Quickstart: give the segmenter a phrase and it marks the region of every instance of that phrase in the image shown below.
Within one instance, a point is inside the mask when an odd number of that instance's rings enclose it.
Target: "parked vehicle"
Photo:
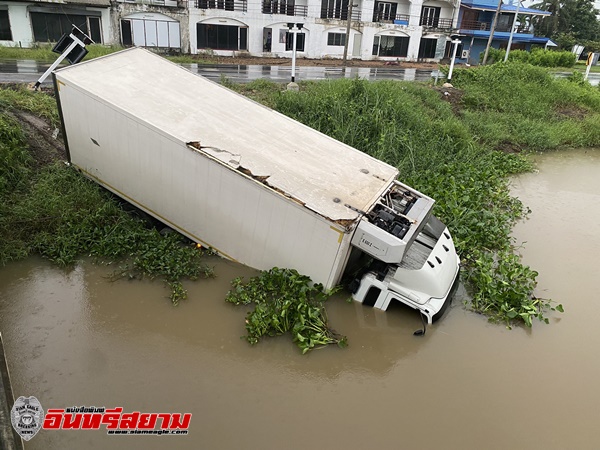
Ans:
[[[60,69],[53,74],[69,162],[90,178],[186,236],[226,257],[260,270],[276,266],[296,269],[329,289],[346,277],[357,301],[385,310],[394,299],[422,312],[430,323],[446,304],[459,271],[459,261],[448,229],[431,214],[435,200],[397,181],[397,169],[204,78],[198,76],[146,50],[135,48]]]

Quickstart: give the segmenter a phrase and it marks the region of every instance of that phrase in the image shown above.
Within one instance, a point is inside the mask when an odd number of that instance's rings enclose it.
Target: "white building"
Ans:
[[[71,31],[72,25],[76,25],[98,43],[112,43],[109,24],[110,10],[110,0],[105,0],[31,1],[8,1],[0,0],[0,45],[22,47],[31,47],[36,43],[55,42],[65,33]]]
[[[74,0],[16,1],[0,0],[0,45],[29,47],[38,42],[54,42],[74,24],[90,35],[96,43],[138,46],[194,54],[205,52],[228,56],[243,53],[255,56],[291,57],[292,39],[288,24],[303,24],[297,39],[297,56],[311,58],[341,58],[344,50],[348,13],[348,0]],[[352,16],[347,57],[357,59],[411,60],[436,61],[450,54],[450,33],[456,30],[460,0],[353,0]]]
[[[192,0],[189,6],[191,54],[206,51],[222,55],[231,55],[237,52],[245,52],[257,56],[291,56],[292,39],[288,24],[303,24],[297,43],[298,56],[310,58],[342,58],[345,43],[348,12],[348,1],[338,0]],[[398,0],[394,1],[354,0],[348,49],[348,57],[366,60],[378,58],[396,60],[438,60],[447,55],[450,32],[456,28],[459,6],[459,0]]]

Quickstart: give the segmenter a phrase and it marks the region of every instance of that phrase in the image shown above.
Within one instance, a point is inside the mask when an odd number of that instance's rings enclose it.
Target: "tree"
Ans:
[[[551,38],[555,38],[560,35],[571,35],[579,41],[586,40],[600,40],[600,23],[597,18],[599,11],[595,9],[593,0],[542,0],[541,2],[530,6],[532,8],[552,12],[552,16],[539,16],[534,19],[534,24],[538,33]]]

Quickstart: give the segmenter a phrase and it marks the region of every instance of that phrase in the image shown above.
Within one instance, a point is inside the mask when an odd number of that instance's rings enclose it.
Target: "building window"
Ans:
[[[434,27],[434,28],[438,27],[441,9],[440,7],[431,7],[423,6],[421,14],[420,25],[423,26]]]
[[[243,27],[227,25],[204,24],[200,23],[197,26],[197,49],[203,49],[226,50],[247,50],[247,27]]]
[[[87,22],[87,18],[85,15],[44,13],[38,12],[31,12],[30,14],[35,42],[56,42],[61,38],[63,34],[72,32],[72,26],[75,25],[85,33],[89,33]]]
[[[348,5],[348,0],[322,0],[321,13],[321,18],[338,19],[345,20],[347,19]]]
[[[376,56],[401,57],[406,57],[408,51],[409,37],[397,36],[375,36],[374,41],[372,54]]]
[[[87,35],[96,43],[102,43],[101,21],[99,16],[86,15],[86,11],[81,11],[77,13],[72,13],[36,12],[30,12],[31,21],[35,42],[56,42],[61,38],[63,34],[70,33],[74,24],[76,26]]]
[[[446,44],[444,54],[444,58],[450,58],[452,57],[454,44],[450,41],[447,41]],[[457,48],[456,57],[457,58],[462,58],[463,45],[464,44],[460,43]]]
[[[297,37],[296,48],[297,51],[302,52],[305,50],[305,33],[297,33]],[[285,51],[293,51],[293,34],[287,30],[285,40]]]
[[[155,47],[160,48],[172,48],[179,49],[181,46],[180,31],[180,25],[177,21],[142,19],[124,17],[121,21],[121,41],[124,46]]]
[[[280,14],[293,16],[296,13],[295,8],[295,0],[264,0],[262,4],[262,13],[267,14]]]
[[[246,11],[246,6],[244,2],[240,4],[236,5],[235,0],[198,0],[197,4],[200,9],[218,9],[232,11],[237,10]]]
[[[88,17],[89,37],[96,43],[102,43],[101,22],[99,17]]]
[[[342,33],[328,33],[328,38],[327,45],[330,46],[344,46],[345,44],[346,38],[346,34]]]
[[[0,10],[0,40],[12,41],[12,35],[10,26],[10,22],[8,12],[8,10]]]
[[[375,2],[373,22],[394,21],[396,17],[397,9],[397,3],[385,2],[381,2],[377,1]]]
[[[437,39],[425,38],[421,38],[420,43],[418,58],[435,58],[436,51],[437,45]]]

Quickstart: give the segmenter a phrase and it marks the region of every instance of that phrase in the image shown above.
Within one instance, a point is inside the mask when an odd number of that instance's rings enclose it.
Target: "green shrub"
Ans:
[[[510,50],[508,58],[508,62],[517,62],[529,64],[536,66],[547,67],[573,67],[576,62],[576,56],[572,53],[568,51],[545,50],[539,49],[534,49],[530,51],[520,50]],[[506,49],[501,49],[489,48],[487,64],[499,63],[503,63],[505,58],[506,53]],[[479,57],[483,59],[483,52]]]
[[[335,344],[344,348],[347,344],[346,337],[339,335],[330,327],[324,306],[325,302],[336,290],[324,292],[322,284],[311,285],[310,278],[299,274],[296,270],[280,269],[275,267],[268,271],[262,271],[260,275],[252,278],[245,285],[240,277],[232,281],[232,288],[226,296],[226,301],[238,305],[254,304],[254,309],[246,315],[247,342],[254,345],[264,336],[276,336],[290,332],[293,340],[303,353],[327,345]]]

